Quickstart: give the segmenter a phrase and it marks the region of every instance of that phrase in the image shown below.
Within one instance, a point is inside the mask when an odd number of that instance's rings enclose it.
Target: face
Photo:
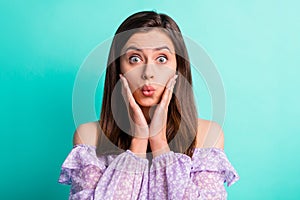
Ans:
[[[122,55],[120,58],[120,67],[121,73],[125,76],[129,83],[130,88],[136,101],[140,106],[149,107],[159,103],[165,88],[167,82],[176,72],[176,57],[174,45],[169,37],[164,32],[154,29],[148,32],[140,32],[132,35],[122,49]]]

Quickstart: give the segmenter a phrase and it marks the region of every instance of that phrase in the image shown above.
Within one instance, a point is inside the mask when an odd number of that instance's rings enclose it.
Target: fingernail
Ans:
[[[176,80],[178,76],[179,75],[175,75],[174,79]]]
[[[170,84],[165,87],[168,89],[170,89],[172,86],[172,84]]]

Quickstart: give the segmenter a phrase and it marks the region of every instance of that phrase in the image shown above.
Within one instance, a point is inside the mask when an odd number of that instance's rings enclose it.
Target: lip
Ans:
[[[155,91],[155,88],[151,86],[144,85],[141,90],[143,95],[149,97],[153,95]]]

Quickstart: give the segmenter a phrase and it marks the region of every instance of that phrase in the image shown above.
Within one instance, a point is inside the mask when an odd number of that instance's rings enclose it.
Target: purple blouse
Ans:
[[[97,157],[95,146],[80,144],[74,146],[62,165],[58,183],[71,185],[71,187],[69,199],[91,200],[114,199],[137,199],[141,200],[156,199],[183,199],[187,200],[204,199],[227,199],[227,193],[224,186],[225,181],[228,187],[239,179],[239,176],[225,155],[224,150],[217,148],[195,148],[192,158],[184,154],[171,151],[160,155],[152,159],[150,167],[148,165],[150,160],[136,156],[132,151],[128,150],[118,155],[110,155]]]

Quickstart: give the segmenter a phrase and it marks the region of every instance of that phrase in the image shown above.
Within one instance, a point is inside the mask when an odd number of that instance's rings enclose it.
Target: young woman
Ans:
[[[224,137],[221,127],[215,122],[197,118],[197,113],[193,95],[191,70],[186,47],[179,28],[172,18],[167,15],[149,11],[132,14],[120,25],[114,37],[110,50],[106,72],[103,100],[100,121],[79,125],[74,134],[74,147],[62,165],[59,183],[71,184],[70,199],[226,199],[227,195],[224,185],[224,181],[229,186],[238,180],[239,176],[227,158],[224,151]],[[216,133],[220,136],[216,138],[214,145],[207,147],[205,142],[209,136]]]

